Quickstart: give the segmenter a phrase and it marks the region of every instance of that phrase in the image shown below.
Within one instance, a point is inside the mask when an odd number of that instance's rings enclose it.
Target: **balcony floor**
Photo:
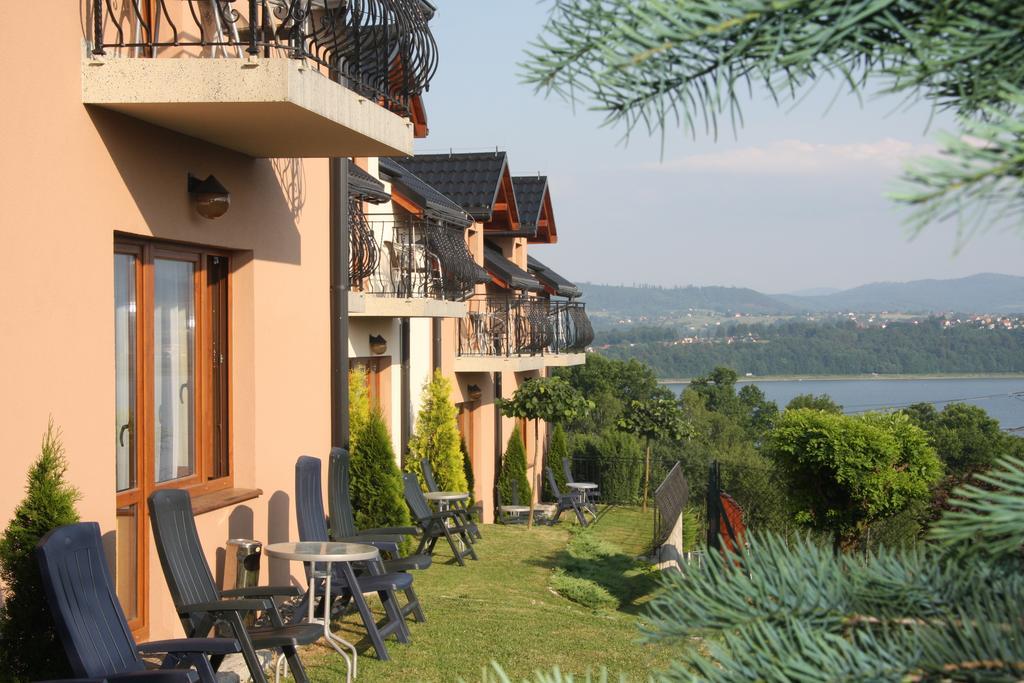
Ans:
[[[467,315],[467,303],[424,298],[404,298],[349,292],[349,313],[350,317],[425,318],[461,318]]]
[[[544,369],[547,365],[546,360],[550,356],[538,355],[531,356],[457,356],[454,361],[454,372],[470,373],[483,372],[525,372]]]
[[[412,154],[413,145],[412,123],[322,75],[299,60],[283,58],[106,58],[82,60],[82,102],[119,112],[257,158],[316,158],[350,156],[391,156]]]

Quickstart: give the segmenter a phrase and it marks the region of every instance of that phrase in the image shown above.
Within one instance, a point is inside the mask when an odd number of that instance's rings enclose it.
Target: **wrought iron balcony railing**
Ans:
[[[408,116],[411,98],[426,90],[437,66],[437,46],[428,26],[434,8],[422,0],[174,0],[91,0],[92,54],[128,57],[283,57],[307,60],[319,66],[327,76],[401,114]]]
[[[585,304],[581,302],[565,301],[550,301],[549,316],[552,322],[553,334],[553,340],[549,349],[552,353],[576,353],[583,352],[594,340],[594,331],[585,310]]]
[[[350,285],[352,289],[374,295],[407,298],[429,298],[461,302],[471,295],[476,284],[489,280],[485,270],[473,261],[461,230],[421,220],[399,218],[389,214],[364,215],[359,207],[354,207],[350,227]]]
[[[469,298],[469,311],[466,317],[459,320],[459,337],[458,352],[460,356],[497,356],[501,357],[582,352],[593,341],[593,331],[585,312],[585,304],[577,302],[556,301],[535,297],[485,296]]]

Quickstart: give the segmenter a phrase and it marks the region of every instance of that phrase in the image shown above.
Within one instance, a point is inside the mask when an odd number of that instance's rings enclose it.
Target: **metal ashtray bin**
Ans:
[[[224,590],[258,586],[263,544],[259,541],[248,539],[229,539],[226,544],[224,578]],[[254,613],[249,613],[244,620],[250,627],[254,621]]]

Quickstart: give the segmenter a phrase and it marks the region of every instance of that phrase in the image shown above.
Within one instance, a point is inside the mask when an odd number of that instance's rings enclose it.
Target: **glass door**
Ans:
[[[196,264],[190,261],[155,257],[153,272],[153,346],[152,350],[153,378],[154,483],[158,484],[196,474],[195,443],[195,398],[196,394],[195,367],[195,332],[196,328],[195,297]]]
[[[140,577],[144,566],[140,550],[143,546],[145,522],[142,512],[143,498],[138,476],[138,468],[140,444],[138,439],[140,379],[138,365],[139,351],[139,287],[141,280],[141,254],[136,251],[115,252],[114,304],[115,356],[115,414],[114,435],[116,482],[116,547],[113,568],[117,595],[133,630],[144,623],[144,583]]]

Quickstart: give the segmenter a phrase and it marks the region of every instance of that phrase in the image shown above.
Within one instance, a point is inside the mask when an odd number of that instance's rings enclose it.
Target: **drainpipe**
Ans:
[[[330,291],[330,342],[331,364],[331,442],[333,446],[348,449],[349,445],[348,330],[349,240],[348,159],[343,157],[329,159],[330,207],[329,211]]]
[[[404,468],[408,453],[408,446],[411,436],[412,412],[411,394],[410,349],[411,342],[410,335],[410,319],[406,317],[400,319],[400,350],[401,372],[401,422],[400,426],[401,442],[401,460]]]
[[[432,372],[441,368],[442,348],[442,324],[440,319],[436,318],[431,318],[432,342]]]
[[[494,490],[497,491],[498,483],[498,475],[500,474],[503,454],[502,423],[502,416],[500,410],[498,409],[495,400],[494,409],[495,454],[495,469]],[[498,399],[502,398],[502,374],[500,371],[493,373],[494,398]]]

